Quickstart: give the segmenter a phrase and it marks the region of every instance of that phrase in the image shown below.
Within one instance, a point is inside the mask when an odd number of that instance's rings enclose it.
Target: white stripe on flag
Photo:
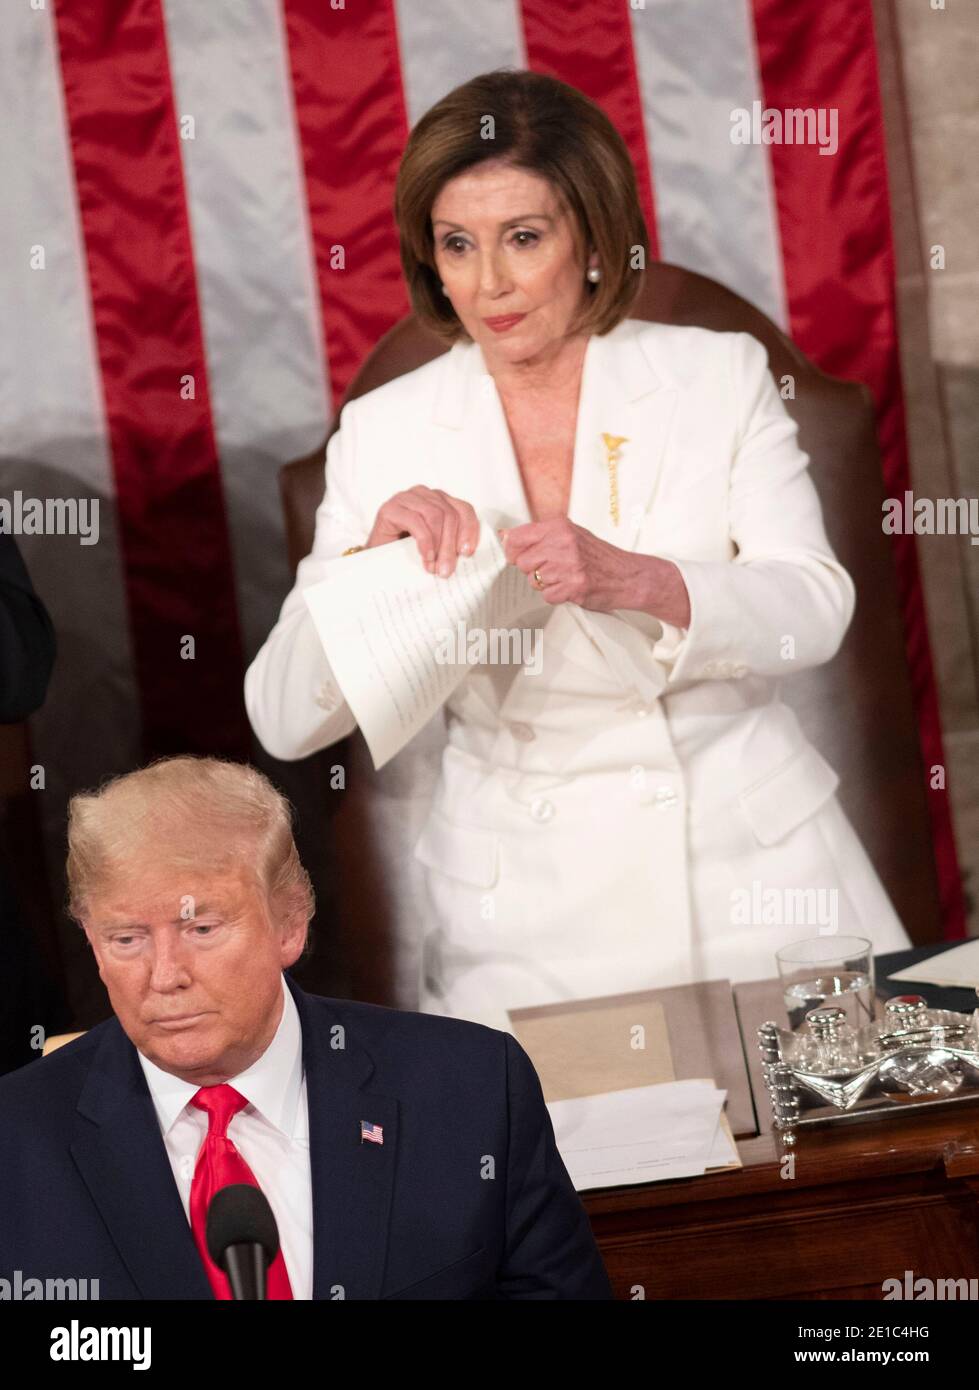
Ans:
[[[652,170],[662,259],[710,276],[742,295],[785,329],[788,319],[772,177],[766,146],[731,144],[731,111],[736,107],[748,108],[762,96],[749,0],[645,0],[645,8],[630,8]]]
[[[178,123],[192,116],[194,137],[181,141],[214,419],[235,562],[237,593],[244,640],[250,657],[275,622],[280,598],[288,587],[277,476],[278,466],[310,452],[325,437],[330,410],[319,306],[279,0],[163,0]]]
[[[404,93],[410,127],[444,94],[479,74],[503,66],[525,69],[527,62],[519,16],[519,0],[484,0],[479,5],[460,4],[458,0],[396,0],[396,15],[402,64]]]

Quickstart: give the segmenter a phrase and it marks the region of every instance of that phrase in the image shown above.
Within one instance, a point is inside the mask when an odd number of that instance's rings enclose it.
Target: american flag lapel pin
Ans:
[[[366,1141],[383,1145],[383,1127],[364,1120],[360,1121],[360,1133],[361,1143]]]

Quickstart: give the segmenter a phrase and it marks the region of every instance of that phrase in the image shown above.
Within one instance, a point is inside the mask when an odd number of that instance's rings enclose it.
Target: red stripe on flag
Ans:
[[[660,258],[650,157],[646,142],[641,91],[633,46],[628,4],[609,5],[608,0],[580,0],[572,9],[549,0],[519,0],[529,69],[548,74],[574,86],[599,105],[616,127],[625,142],[636,172],[641,206],[648,230],[650,260]]]
[[[838,153],[823,156],[816,145],[770,144],[793,340],[826,372],[868,384],[875,398],[886,489],[899,497],[910,486],[894,292],[895,269],[874,27],[869,1],[831,0],[752,0],[765,107],[780,110],[811,107],[838,111]],[[920,738],[926,768],[944,763],[939,711],[913,535],[894,537],[907,646]],[[964,907],[947,791],[934,791],[928,782],[928,797],[946,933],[950,939],[965,935]]]
[[[395,20],[391,0],[334,8],[323,0],[283,0],[297,124],[304,163],[311,231],[321,299],[323,327],[334,405],[338,404],[357,369],[379,338],[410,310],[402,275],[393,204],[395,179],[408,134]]]
[[[55,0],[55,21],[112,459],[133,646],[147,757],[187,750],[246,756],[252,747],[242,695],[243,664],[225,509],[212,423],[193,254],[160,0],[90,0],[82,7]],[[181,399],[181,382],[192,376],[196,399]],[[194,637],[195,659],[181,657],[184,637]]]

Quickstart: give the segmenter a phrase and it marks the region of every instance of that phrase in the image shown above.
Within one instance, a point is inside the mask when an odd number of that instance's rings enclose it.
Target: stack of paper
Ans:
[[[548,1103],[558,1148],[576,1189],[627,1185],[701,1175],[708,1169],[741,1166],[737,1150],[722,1111],[727,1092],[716,1089],[712,1080],[695,1079],[627,1089]]]

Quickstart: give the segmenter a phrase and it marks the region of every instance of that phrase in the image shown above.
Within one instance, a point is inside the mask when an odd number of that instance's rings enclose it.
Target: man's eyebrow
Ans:
[[[500,224],[504,228],[531,220],[541,220],[553,222],[554,218],[548,214],[540,213],[532,213],[509,219],[505,222]],[[460,230],[466,230],[462,225],[449,222],[445,219],[437,219],[433,222],[433,226],[443,225]]]
[[[224,915],[227,909],[225,904],[214,900],[210,902],[194,903],[193,915],[181,916],[178,912],[170,921],[170,925],[179,926],[204,915]],[[151,930],[150,924],[141,921],[120,917],[118,920],[100,923],[97,929],[103,936],[115,931]]]

